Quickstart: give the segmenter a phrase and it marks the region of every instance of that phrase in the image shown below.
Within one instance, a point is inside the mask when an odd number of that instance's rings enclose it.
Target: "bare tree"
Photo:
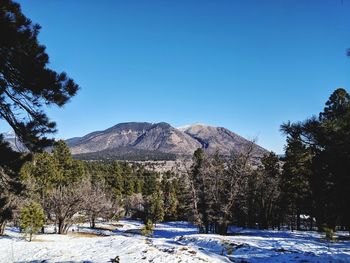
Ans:
[[[88,190],[87,196],[85,198],[85,203],[84,208],[89,218],[90,223],[90,227],[95,228],[96,226],[96,221],[97,217],[102,217],[106,219],[109,219],[119,212],[119,206],[116,200],[113,200],[112,197],[107,195],[104,188],[101,183],[91,184]]]
[[[234,153],[228,158],[221,155],[218,151],[213,155],[207,155],[204,151],[200,149],[195,152],[193,164],[189,174],[190,187],[192,192],[193,206],[195,223],[199,225],[201,231],[206,233],[211,232],[222,234],[226,234],[228,227],[234,216],[233,212],[235,207],[239,207],[244,208],[245,204],[245,199],[247,191],[248,179],[252,172],[252,160],[253,152],[255,145],[253,141],[238,153]]]
[[[124,201],[125,215],[131,215],[135,214],[137,215],[144,211],[144,207],[145,201],[141,193],[135,193],[131,195],[126,197]]]
[[[86,197],[89,191],[89,184],[83,181],[78,183],[71,184],[64,186],[59,186],[51,191],[48,195],[48,201],[50,212],[53,213],[55,219],[58,225],[58,234],[66,234],[69,228],[73,223],[73,219],[74,215],[83,210],[86,203]]]
[[[14,215],[13,210],[18,206],[19,202],[19,198],[18,193],[15,192],[17,191],[12,190],[12,188],[16,187],[17,182],[13,181],[6,171],[1,167],[0,168],[0,235],[4,235],[5,226],[8,221],[13,219]]]

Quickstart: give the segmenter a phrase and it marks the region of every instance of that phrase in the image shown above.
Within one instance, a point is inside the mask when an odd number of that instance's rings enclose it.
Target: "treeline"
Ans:
[[[150,160],[155,161],[176,160],[176,154],[160,152],[160,151],[145,150],[141,149],[136,149],[129,147],[117,147],[119,148],[108,149],[101,151],[89,153],[75,154],[73,159],[84,160],[98,160],[98,161],[102,160],[106,161],[115,160],[140,161],[146,161]]]
[[[177,171],[160,173],[148,170],[141,164],[118,161],[94,161],[86,162],[73,159],[68,147],[63,141],[56,142],[51,153],[43,152],[32,155],[15,153],[7,154],[0,162],[0,224],[2,233],[8,220],[21,221],[21,228],[37,229],[45,223],[57,224],[57,233],[65,234],[73,223],[90,221],[91,227],[96,227],[96,220],[117,219],[121,217],[139,218],[145,222],[145,230],[151,230],[153,225],[161,221],[174,220],[184,220],[194,222],[202,233],[212,233],[227,234],[230,225],[234,225],[264,229],[272,228],[276,229],[285,228],[304,230],[310,229],[327,230],[350,230],[349,192],[350,187],[350,97],[344,89],[338,89],[330,97],[323,111],[319,115],[298,123],[285,123],[280,128],[287,136],[284,158],[280,158],[272,152],[262,157],[258,165],[253,155],[255,144],[251,143],[239,153],[232,154],[229,158],[218,153],[210,154],[199,148],[194,154],[192,163],[185,162],[179,166]],[[3,143],[0,147],[0,151],[10,152],[7,145]]]
[[[26,211],[30,208],[36,209],[32,211],[32,222],[41,221],[43,213],[36,208],[41,207],[45,215],[45,223],[56,224],[58,233],[65,234],[73,223],[89,221],[91,227],[95,228],[97,219],[103,220],[116,219],[123,217],[128,217],[142,219],[145,223],[154,224],[166,220],[187,220],[189,213],[189,195],[188,188],[184,180],[180,180],[173,172],[166,172],[162,174],[144,169],[142,165],[136,163],[132,164],[117,161],[109,162],[85,162],[73,159],[68,147],[62,140],[55,143],[51,154],[46,152],[34,154],[31,161],[26,162],[20,171],[19,182],[23,188],[18,198],[18,210]]]
[[[219,153],[209,156],[200,149],[195,152],[193,165],[189,171],[190,186],[192,197],[194,219],[202,232],[226,234],[229,225],[233,224],[241,226],[258,227],[262,229],[288,227],[292,229],[313,229],[316,225],[318,230],[329,230],[333,231],[337,228],[344,230],[350,230],[350,134],[350,98],[344,89],[338,89],[331,95],[319,117],[314,117],[298,123],[287,123],[282,125],[281,129],[287,136],[287,142],[285,156],[281,161],[273,152],[261,158],[261,164],[256,169],[252,165],[252,144],[240,153],[228,158],[221,157]]]
[[[350,95],[343,89],[337,89],[331,95],[325,106],[324,110],[317,116],[312,117],[302,122],[294,123],[289,122],[282,125],[281,129],[287,136],[287,143],[284,170],[284,181],[289,214],[293,217],[295,214],[297,227],[300,228],[299,214],[305,214],[315,217],[318,229],[329,228],[334,230],[337,226],[344,230],[350,230],[350,126]]]

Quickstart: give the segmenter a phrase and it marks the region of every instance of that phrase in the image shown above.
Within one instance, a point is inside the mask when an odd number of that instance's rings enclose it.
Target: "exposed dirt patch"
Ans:
[[[67,234],[69,235],[67,236],[80,237],[87,237],[91,238],[98,237],[105,237],[109,235],[95,233],[79,232],[71,232]]]

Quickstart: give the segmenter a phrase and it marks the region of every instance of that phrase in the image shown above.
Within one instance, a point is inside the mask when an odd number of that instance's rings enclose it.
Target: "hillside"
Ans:
[[[129,123],[121,123],[102,131],[98,131],[90,133],[82,137],[75,137],[66,141],[70,147],[73,154],[81,158],[94,159],[98,158],[107,159],[125,159],[129,158],[134,159],[152,159],[155,155],[157,160],[164,158],[166,160],[173,159],[174,156],[191,156],[197,148],[202,148],[211,153],[218,151],[224,155],[228,155],[232,152],[238,153],[242,151],[250,142],[246,139],[223,127],[216,127],[204,125],[198,125],[186,126],[186,128],[174,128],[170,124],[162,122],[153,124],[145,122],[131,122]],[[257,145],[253,154],[259,158],[268,151]]]
[[[201,124],[191,125],[180,128],[176,128],[165,122],[158,123],[138,122],[130,122],[126,123],[120,123],[107,129],[90,133],[84,136],[67,139],[66,142],[69,146],[73,155],[78,159],[91,160],[111,159],[124,160],[174,160],[178,157],[191,157],[197,148],[202,148],[211,153],[218,151],[224,155],[229,155],[233,152],[238,153],[243,151],[250,141],[235,133],[223,127],[215,127]],[[18,151],[26,150],[13,133],[3,134],[5,140],[9,142],[12,148]],[[256,144],[254,151],[254,157],[261,157],[268,151]]]

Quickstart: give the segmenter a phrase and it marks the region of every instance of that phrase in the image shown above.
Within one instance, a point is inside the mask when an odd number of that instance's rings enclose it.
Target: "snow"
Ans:
[[[53,226],[47,228],[49,234],[37,235],[34,241],[30,242],[25,241],[22,234],[14,227],[7,227],[4,237],[0,237],[0,262],[109,262],[113,258],[120,256],[120,262],[224,262],[350,262],[350,240],[329,243],[323,240],[321,234],[314,232],[265,231],[237,228],[232,228],[233,234],[228,236],[198,234],[194,226],[186,222],[172,222],[157,224],[152,239],[139,235],[142,225],[139,221],[127,220],[121,220],[117,222],[98,223],[98,229],[90,229],[87,224],[72,227],[71,231],[66,235],[53,234]]]
[[[202,123],[195,123],[193,124],[189,124],[177,127],[175,128],[181,131],[185,131],[190,128],[195,127],[206,127],[210,126]]]

